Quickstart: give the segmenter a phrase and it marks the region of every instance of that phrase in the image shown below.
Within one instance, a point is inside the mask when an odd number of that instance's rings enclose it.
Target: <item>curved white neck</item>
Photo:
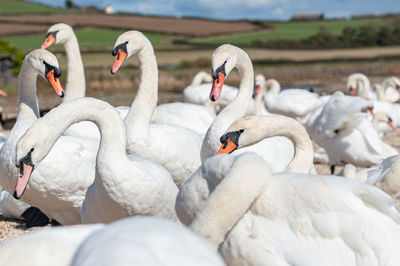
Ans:
[[[246,153],[239,156],[234,157],[234,161],[231,168],[227,170],[226,174],[220,183],[215,187],[205,204],[196,215],[191,224],[190,228],[203,237],[208,240],[216,250],[223,241],[225,236],[249,209],[254,202],[266,188],[270,178],[270,172],[268,168],[261,158],[254,154]],[[216,160],[220,159],[225,160],[221,155],[218,155],[209,159]],[[252,174],[248,174],[248,169],[252,169]]]
[[[68,70],[67,77],[66,90],[63,102],[67,101],[71,99],[85,96],[85,92],[86,88],[84,69],[83,65],[80,51],[78,41],[74,33],[72,33],[69,39],[64,45],[66,52],[67,59],[68,63]]]
[[[116,167],[110,162],[115,161],[122,163],[128,160],[126,156],[126,141],[125,128],[122,120],[112,106],[105,102],[91,98],[78,98],[62,104],[52,110],[43,117],[33,124],[30,130],[34,130],[36,123],[40,125],[45,124],[49,130],[46,135],[46,147],[49,152],[59,137],[63,135],[64,131],[73,124],[83,121],[90,121],[94,123],[98,126],[101,136],[100,144],[97,159],[97,166],[111,168]]]
[[[368,98],[368,94],[370,90],[370,83],[368,79],[368,78],[362,76],[357,79],[357,84],[359,91],[359,96],[363,98]]]
[[[256,110],[256,115],[261,115],[262,113],[263,106],[264,104],[263,100],[265,95],[266,95],[267,89],[266,85],[264,82],[261,86],[261,91],[257,94],[255,98]]]
[[[198,86],[202,84],[207,78],[210,75],[206,73],[202,71],[202,72],[197,73],[193,79],[190,85],[193,86]]]
[[[129,139],[134,138],[138,135],[146,136],[151,122],[154,111],[157,105],[158,97],[158,72],[157,63],[153,48],[150,42],[145,38],[143,48],[138,53],[138,58],[140,74],[140,84],[135,98],[125,119],[126,130],[128,137],[128,150],[130,150],[129,145],[130,147]]]
[[[36,119],[40,117],[38,102],[36,92],[36,88],[37,76],[38,74],[29,63],[24,62],[21,68],[18,78],[18,83],[19,105],[23,103],[29,107],[33,112],[36,116]],[[18,114],[18,118],[21,118],[26,115],[31,115],[31,112],[25,112],[26,108],[20,108]]]
[[[297,121],[291,118],[279,115],[270,115],[266,116],[261,116],[257,117],[257,123],[254,122],[251,126],[251,133],[247,137],[246,142],[246,146],[254,144],[266,138],[277,136],[281,136],[286,137],[293,142],[295,151],[294,157],[287,167],[286,170],[290,172],[306,173],[310,173],[313,166],[313,147],[310,139],[304,127]],[[239,149],[240,147],[240,138],[239,140]]]
[[[209,128],[203,141],[201,149],[201,160],[203,161],[217,152],[220,146],[219,140],[229,126],[235,121],[245,115],[252,96],[254,84],[254,75],[252,63],[249,57],[243,50],[236,48],[237,58],[236,68],[238,69],[240,77],[240,84],[238,93],[235,99],[220,112]]]
[[[272,95],[274,96],[279,95],[281,88],[279,82],[273,79],[268,79],[266,83],[266,88],[268,88],[268,95]]]

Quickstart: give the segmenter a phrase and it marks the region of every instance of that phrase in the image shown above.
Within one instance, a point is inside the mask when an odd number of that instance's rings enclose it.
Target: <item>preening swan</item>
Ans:
[[[270,114],[266,109],[264,103],[264,98],[267,92],[270,83],[267,84],[267,82],[265,79],[264,75],[260,74],[257,74],[255,78],[255,88],[253,94],[253,98],[255,98],[255,105],[256,109],[254,114],[257,115],[266,115]]]
[[[193,230],[208,240],[220,253],[228,265],[393,265],[398,265],[400,256],[396,248],[400,243],[400,232],[397,224],[400,220],[400,214],[393,208],[393,201],[387,194],[372,186],[340,177],[290,173],[271,174],[265,162],[259,157],[250,153],[237,156],[217,155],[207,159],[182,188],[196,179],[201,179],[202,190],[191,190],[191,197],[195,196],[199,199],[190,206],[180,206],[187,211],[186,222]],[[180,190],[177,202],[185,202],[185,197],[189,196],[189,190]]]
[[[208,130],[206,136],[204,137],[201,149],[201,155],[202,161],[211,156],[216,154],[220,147],[220,138],[231,124],[245,115],[248,109],[248,105],[252,97],[254,86],[254,80],[253,67],[249,56],[240,48],[228,44],[219,46],[212,55],[212,67],[214,80],[210,95],[210,99],[214,101],[218,100],[224,88],[224,81],[235,67],[238,69],[241,80],[238,93],[234,100],[220,112]],[[293,145],[290,140],[283,137],[274,137],[265,140],[250,147],[245,148],[238,152],[254,151],[267,160],[274,156],[281,158],[280,164],[274,166],[273,171],[283,171],[286,167],[293,157],[294,151]]]
[[[49,152],[54,150],[53,146],[63,133],[71,124],[82,121],[91,121],[98,126],[102,136],[96,159],[96,174],[94,182],[87,190],[81,213],[82,223],[108,223],[131,215],[155,216],[172,219],[176,219],[174,207],[178,190],[167,170],[149,160],[139,157],[126,155],[126,138],[125,127],[118,114],[110,104],[91,98],[79,98],[64,103],[51,111],[31,126],[18,142],[16,152],[16,161],[22,176],[16,187],[16,191],[20,196],[29,180],[30,175],[36,172],[36,168],[42,165],[41,161]],[[68,190],[68,186],[64,185],[59,188]],[[74,167],[81,167],[88,162],[82,161],[80,166]],[[40,134],[47,131],[47,134]]]
[[[345,96],[340,92],[336,92],[330,99],[316,120],[314,125],[313,138],[317,144],[324,148],[328,154],[331,166],[344,163],[351,163],[358,166],[366,167],[379,164],[383,159],[392,155],[397,154],[396,150],[381,140],[370,122],[367,118],[367,115],[362,113],[369,109],[371,104],[369,102],[358,97]]]
[[[72,261],[72,266],[113,265],[117,266],[130,265],[140,265],[153,266],[164,265],[173,266],[177,265],[206,266],[221,266],[225,265],[220,257],[214,249],[204,240],[182,225],[173,222],[152,217],[131,217],[113,223],[96,232],[90,236],[81,244]]]
[[[135,31],[128,31],[118,37],[114,47],[113,54],[115,57],[115,61],[111,71],[113,73],[117,72],[123,61],[133,55],[137,54],[141,72],[139,88],[137,94],[125,119],[125,123],[127,132],[127,150],[128,154],[135,154],[149,159],[163,166],[168,169],[177,185],[180,186],[197,168],[200,164],[200,155],[201,135],[182,127],[166,124],[154,124],[150,122],[157,104],[158,92],[158,73],[157,64],[153,48],[150,42],[141,32]]]

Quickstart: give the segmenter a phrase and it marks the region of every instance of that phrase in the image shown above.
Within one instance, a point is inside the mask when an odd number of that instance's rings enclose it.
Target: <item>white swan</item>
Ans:
[[[12,238],[7,240],[0,245],[0,254],[2,265],[38,266],[69,266],[71,263],[74,255],[81,243],[90,235],[103,227],[101,224],[96,224],[92,225],[81,225],[57,227],[54,228],[50,227],[39,230],[25,235]]]
[[[182,127],[166,124],[152,124],[151,119],[157,104],[158,84],[158,73],[157,64],[153,48],[149,40],[141,33],[137,31],[128,31],[118,37],[114,47],[115,62],[112,68],[112,74],[117,71],[125,59],[133,55],[137,54],[141,73],[141,80],[137,94],[128,114],[125,119],[125,123],[127,132],[127,148],[128,154],[135,154],[152,160],[168,169],[177,185],[180,186],[197,168],[200,164],[200,155],[201,135]]]
[[[375,113],[372,120],[372,124],[375,129],[380,137],[382,138],[385,133],[392,131],[396,129],[394,125],[393,124],[393,119],[387,113],[383,112],[378,112],[376,113]]]
[[[264,103],[264,98],[269,88],[271,83],[267,82],[263,74],[257,74],[255,78],[255,88],[253,94],[253,98],[255,98],[255,105],[256,109],[254,114],[257,115],[265,115],[272,114],[266,110]]]
[[[370,82],[368,78],[365,74],[359,73],[356,73],[349,75],[347,82],[347,88],[351,95],[361,97],[367,100],[371,100],[372,101],[377,100],[377,95],[372,91],[371,90],[371,86]]]
[[[211,156],[216,154],[220,147],[220,138],[231,124],[238,119],[242,118],[248,110],[248,104],[252,98],[254,81],[253,72],[253,67],[250,59],[246,53],[240,48],[230,45],[222,45],[215,50],[212,56],[212,65],[214,81],[210,96],[212,100],[217,100],[224,88],[224,81],[235,66],[238,69],[241,79],[239,91],[235,99],[226,107],[218,115],[207,132],[202,144],[201,153],[202,161]],[[273,166],[272,171],[283,171],[287,165],[293,158],[294,150],[292,142],[284,137],[273,137],[251,146],[239,150],[235,152],[236,154],[248,151],[254,151],[266,160],[274,157],[279,163]]]
[[[152,217],[131,217],[116,222],[107,226],[88,237],[79,247],[72,261],[71,266],[114,265],[118,266],[127,265],[144,265],[149,266],[164,265],[173,266],[177,265],[206,266],[221,266],[225,265],[216,251],[204,240],[182,225],[173,222]]]
[[[63,224],[80,223],[80,208],[87,188],[94,180],[95,152],[88,152],[97,150],[98,142],[93,143],[87,140],[72,142],[70,138],[64,137],[55,146],[48,156],[43,161],[41,165],[35,169],[35,172],[23,198],[24,202],[41,209],[45,214]],[[15,192],[15,186],[18,172],[14,162],[15,156],[16,143],[25,132],[39,117],[39,111],[36,93],[36,79],[38,74],[46,76],[59,95],[64,95],[58,77],[60,73],[56,57],[46,50],[39,49],[31,52],[25,57],[18,80],[19,94],[19,108],[17,120],[0,152],[0,185],[16,197],[21,197],[21,191]],[[87,171],[92,172],[92,177],[88,176]],[[44,136],[46,131],[40,132]]]
[[[76,98],[85,96],[86,89],[85,74],[78,41],[71,26],[64,23],[59,23],[53,25],[48,29],[44,43],[42,44],[42,48],[46,49],[54,44],[63,44],[66,52],[68,66],[67,67],[67,77],[65,97],[64,96],[63,102]],[[64,134],[73,136],[101,138],[97,127],[92,122],[83,122],[72,125]]]
[[[22,219],[22,214],[31,206],[22,201],[14,199],[10,193],[3,189],[1,189],[0,192],[0,213],[1,213],[3,217],[7,217],[17,219]]]
[[[310,113],[317,109],[325,103],[320,99],[318,94],[307,91],[309,90],[299,89],[289,89],[282,91],[279,82],[275,80],[271,79],[268,82],[271,88],[264,98],[264,102],[267,110],[272,113],[280,114],[288,116],[293,118],[304,119]]]
[[[124,125],[118,114],[110,104],[91,98],[79,98],[64,103],[51,111],[31,126],[17,144],[16,159],[22,173],[21,189],[17,184],[17,191],[23,191],[23,187],[29,180],[29,176],[36,172],[35,167],[40,166],[42,160],[53,148],[54,144],[61,135],[71,124],[85,120],[93,122],[98,126],[102,136],[96,159],[96,176],[94,182],[87,190],[81,213],[82,223],[108,223],[124,217],[135,215],[149,215],[167,218],[175,219],[176,215],[174,210],[176,195],[178,190],[169,173],[162,167],[148,160],[135,156],[126,156],[126,135]],[[48,130],[47,134],[40,134]]]
[[[271,115],[267,116],[251,116],[240,119],[236,121],[228,128],[226,133],[222,136],[220,140],[222,144],[218,154],[227,153],[231,153],[235,150],[258,143],[264,139],[276,136],[283,136],[289,138],[293,143],[295,150],[294,156],[289,164],[287,165],[285,170],[290,172],[309,173],[311,172],[313,165],[313,147],[310,139],[305,129],[300,123],[289,117],[278,115]],[[276,164],[280,164],[280,158],[275,155],[277,154],[271,154],[270,158],[265,160],[270,169],[274,168]]]
[[[325,105],[323,110],[316,120],[312,136],[316,143],[325,149],[328,154],[331,165],[341,164],[343,162],[365,167],[378,164],[385,158],[392,155],[397,154],[397,151],[381,140],[372,125],[368,120],[365,114],[360,112],[370,109],[370,103],[358,97],[345,96],[340,92],[336,92]]]
[[[397,224],[400,220],[400,214],[393,208],[393,200],[385,193],[369,185],[339,177],[289,173],[271,175],[267,166],[261,158],[248,152],[239,156],[217,155],[206,160],[201,167],[186,183],[190,183],[195,178],[201,179],[205,189],[202,194],[192,191],[199,199],[197,204],[191,206],[189,220],[190,228],[208,240],[221,253],[227,265],[398,265],[400,257],[396,247],[400,244],[400,232]]]
[[[397,155],[386,158],[380,165],[364,169],[357,171],[354,165],[350,164],[346,164],[338,175],[340,175],[366,183],[375,185],[390,195],[395,199],[397,209],[400,210],[400,180],[399,176],[400,170],[400,157]]]
[[[380,84],[374,84],[375,89],[378,93],[378,91],[383,91],[383,93],[377,95],[379,101],[386,101],[394,103],[398,102],[400,98],[399,90],[400,88],[400,79],[394,76],[392,76],[387,78]]]

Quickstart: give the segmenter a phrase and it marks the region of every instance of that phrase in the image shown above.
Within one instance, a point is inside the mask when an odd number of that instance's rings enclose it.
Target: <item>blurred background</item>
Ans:
[[[28,1],[16,0],[0,0],[0,87],[8,93],[8,97],[0,97],[0,104],[8,114],[16,113],[17,95],[17,74],[26,53],[41,46],[49,26],[59,22],[70,24],[74,29],[79,42],[85,68],[88,96],[98,97],[115,105],[129,105],[133,100],[138,82],[137,61],[133,58],[124,63],[124,67],[114,76],[109,73],[114,60],[110,52],[117,37],[126,30],[140,30],[150,39],[155,48],[159,69],[160,92],[159,103],[182,100],[182,89],[190,83],[194,74],[201,70],[210,71],[211,54],[218,45],[228,43],[239,46],[247,51],[253,62],[256,73],[262,73],[268,78],[275,78],[285,87],[298,87],[311,88],[322,94],[336,90],[344,90],[348,74],[360,72],[368,75],[372,82],[381,82],[387,75],[400,75],[400,6],[397,1],[345,0],[320,1],[316,0],[254,0],[245,2],[240,0],[200,0],[192,1],[176,0],[118,1],[84,0],[79,1],[47,0]],[[43,79],[39,78],[38,92],[40,104],[43,108],[54,106],[60,102]],[[48,49],[56,54],[61,64],[63,85],[66,77],[66,60],[63,45],[55,45]],[[239,81],[238,73],[233,73],[226,83],[237,86]]]

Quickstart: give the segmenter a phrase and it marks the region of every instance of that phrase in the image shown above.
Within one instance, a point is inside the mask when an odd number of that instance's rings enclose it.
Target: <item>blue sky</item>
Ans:
[[[325,16],[329,18],[336,17],[348,17],[353,14],[400,12],[400,5],[399,0],[192,0],[120,0],[75,0],[74,3],[79,6],[93,5],[102,8],[110,2],[116,11],[132,12],[137,13],[154,15],[181,16],[193,16],[206,18],[223,19],[242,19],[285,20],[289,18],[295,13],[313,12],[318,11],[324,12]],[[55,6],[64,6],[64,0],[29,0]]]

